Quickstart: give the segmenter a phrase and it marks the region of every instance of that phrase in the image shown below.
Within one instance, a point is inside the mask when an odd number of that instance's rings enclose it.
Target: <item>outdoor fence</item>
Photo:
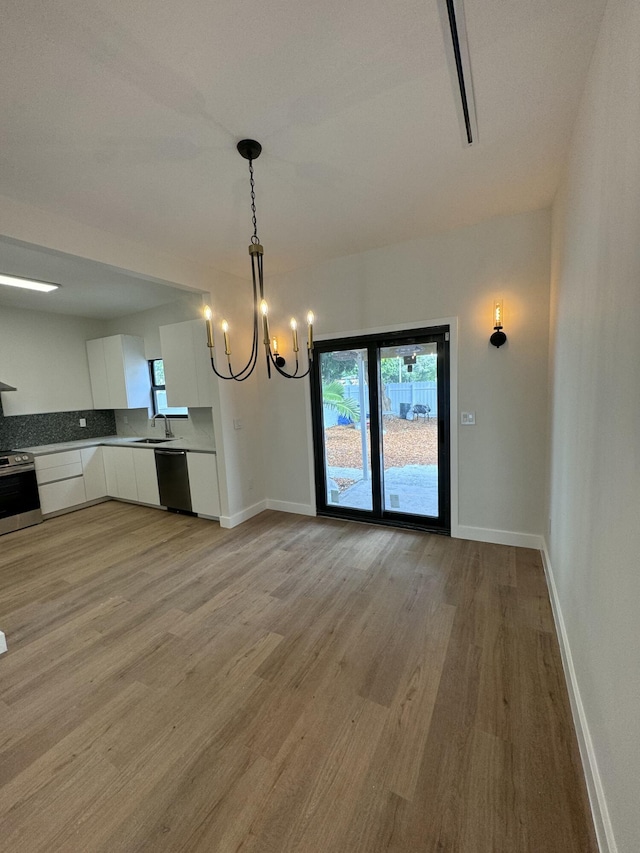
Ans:
[[[437,381],[426,381],[424,382],[389,383],[383,384],[383,414],[392,414],[398,416],[405,416],[409,419],[413,419],[412,408],[417,404],[430,407],[429,418],[437,417]],[[325,428],[337,425],[340,421],[338,413],[324,405],[324,422]],[[343,386],[345,398],[359,401],[359,384]]]

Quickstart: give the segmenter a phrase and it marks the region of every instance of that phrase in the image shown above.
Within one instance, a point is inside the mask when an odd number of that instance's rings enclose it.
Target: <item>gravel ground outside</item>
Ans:
[[[401,468],[410,465],[437,465],[438,433],[436,419],[417,418],[413,420],[405,420],[394,416],[384,415],[383,422],[384,469]],[[361,438],[359,425],[354,426],[336,426],[325,430],[325,438],[327,465],[331,468],[362,468]],[[352,485],[355,481],[349,478],[335,478],[341,491]],[[370,441],[369,443],[368,461],[370,464]]]

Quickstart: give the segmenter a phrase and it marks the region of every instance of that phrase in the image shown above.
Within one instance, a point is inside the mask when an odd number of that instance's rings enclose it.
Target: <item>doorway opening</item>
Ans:
[[[319,514],[450,533],[449,348],[449,327],[432,328],[316,342],[312,375],[312,399],[317,510]]]

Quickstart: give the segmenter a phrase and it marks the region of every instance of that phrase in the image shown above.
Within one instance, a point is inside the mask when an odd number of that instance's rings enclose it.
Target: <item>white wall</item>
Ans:
[[[317,314],[317,332],[334,335],[402,324],[416,325],[443,317],[459,318],[459,409],[476,411],[477,426],[459,428],[459,485],[459,522],[466,534],[481,534],[481,529],[539,535],[544,531],[546,489],[548,301],[550,254],[550,211],[537,212],[494,219],[479,225],[339,259],[269,280],[270,316],[282,318],[279,325],[272,321],[272,332],[288,344],[290,335],[284,323],[293,312],[301,321],[310,305]],[[305,385],[278,378],[272,380],[263,402],[267,419],[265,442],[268,498],[304,506],[314,503],[309,462],[310,444]],[[498,295],[504,298],[508,344],[498,350],[490,345],[492,300]]]
[[[85,340],[104,335],[104,325],[101,321],[48,313],[0,307],[0,380],[16,386],[17,391],[4,393],[2,399],[4,415],[13,415],[93,409]]]
[[[168,325],[198,318],[201,314],[202,308],[202,297],[200,293],[195,293],[184,295],[184,292],[176,291],[176,301],[148,310],[110,320],[106,322],[107,334],[124,334],[142,337],[145,343],[145,354],[147,359],[161,358],[159,327],[163,325]]]
[[[552,286],[554,327],[553,364],[552,453],[548,542],[550,563],[575,673],[575,687],[593,747],[595,787],[602,783],[600,835],[622,853],[636,853],[640,848],[640,637],[638,610],[640,598],[640,281],[640,4],[635,0],[619,0],[607,8],[574,133],[565,183],[554,210]]]

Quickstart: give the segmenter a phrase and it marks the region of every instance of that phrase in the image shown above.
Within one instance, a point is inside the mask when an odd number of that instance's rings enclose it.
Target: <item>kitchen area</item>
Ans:
[[[15,247],[3,241],[0,250],[4,267],[45,280],[62,282],[58,292],[43,293],[0,287],[0,535],[108,500],[118,500],[219,521],[221,513],[218,465],[213,412],[216,397],[201,314],[202,294],[176,289],[166,284],[137,281],[121,272],[115,275],[93,262],[51,256],[36,247]]]

